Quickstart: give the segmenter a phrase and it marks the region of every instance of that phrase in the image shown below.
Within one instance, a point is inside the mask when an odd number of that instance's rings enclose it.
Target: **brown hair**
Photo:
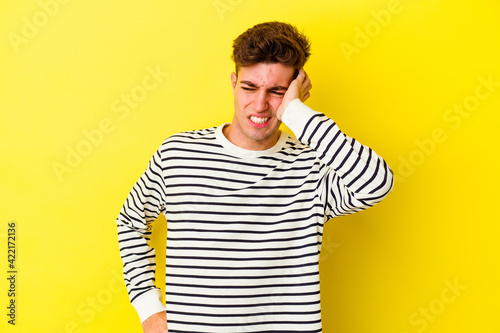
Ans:
[[[238,73],[240,67],[244,67],[251,66],[258,63],[280,63],[293,67],[297,70],[303,67],[310,55],[310,44],[306,36],[298,32],[297,28],[287,23],[277,22],[267,22],[256,25],[247,30],[235,39],[233,43],[233,52],[232,59],[235,63],[236,73]]]

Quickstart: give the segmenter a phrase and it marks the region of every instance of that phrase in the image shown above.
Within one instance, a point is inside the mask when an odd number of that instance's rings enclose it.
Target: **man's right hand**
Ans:
[[[148,318],[142,323],[143,331],[145,333],[168,333],[166,311],[156,313],[152,315]]]

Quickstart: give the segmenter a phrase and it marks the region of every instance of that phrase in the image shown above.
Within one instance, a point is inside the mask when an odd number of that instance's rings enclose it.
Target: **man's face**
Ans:
[[[276,117],[276,112],[289,85],[293,79],[295,71],[293,67],[277,63],[270,64],[264,63],[259,63],[252,66],[240,68],[238,75],[232,73],[231,78],[233,89],[235,111],[232,124],[226,128],[224,133],[229,140],[236,145],[246,149],[255,150],[262,150],[270,148],[276,143],[279,137],[279,133],[278,129],[281,123]]]

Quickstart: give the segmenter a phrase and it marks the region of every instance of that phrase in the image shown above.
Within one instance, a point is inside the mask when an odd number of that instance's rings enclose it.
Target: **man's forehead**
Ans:
[[[277,86],[288,87],[293,77],[294,69],[293,67],[283,65],[278,63],[274,64],[259,64],[261,63],[252,66],[239,68],[238,79],[241,83],[257,87],[275,87]]]

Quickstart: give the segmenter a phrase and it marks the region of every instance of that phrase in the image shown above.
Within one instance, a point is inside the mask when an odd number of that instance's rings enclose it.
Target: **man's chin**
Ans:
[[[278,137],[278,129],[271,130],[269,129],[261,129],[259,130],[252,130],[247,137],[253,141],[257,144],[260,145],[268,143],[272,143],[273,146],[277,141]]]

